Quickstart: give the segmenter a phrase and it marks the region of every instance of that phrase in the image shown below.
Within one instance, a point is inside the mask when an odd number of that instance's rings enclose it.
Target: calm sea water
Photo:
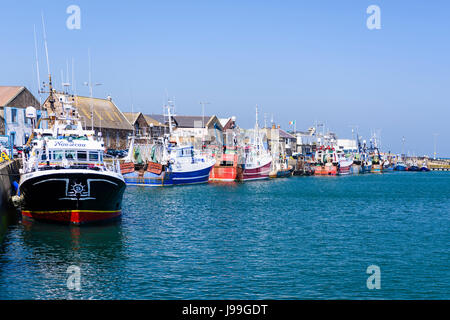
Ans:
[[[341,177],[297,177],[232,185],[200,185],[162,189],[129,187],[125,195],[122,221],[114,224],[92,227],[71,227],[38,223],[17,223],[9,227],[0,246],[0,299],[332,299],[336,298],[363,299],[450,299],[450,173],[398,173]],[[378,265],[381,270],[381,290],[369,290],[366,285],[368,265]],[[81,291],[67,289],[67,268],[73,264],[81,269]]]

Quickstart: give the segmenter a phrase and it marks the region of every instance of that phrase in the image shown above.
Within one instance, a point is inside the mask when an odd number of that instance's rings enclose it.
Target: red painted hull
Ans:
[[[73,210],[51,211],[30,211],[22,210],[22,215],[28,218],[32,218],[36,220],[73,224],[79,225],[80,224],[96,222],[102,221],[109,220],[120,217],[121,213],[121,210],[108,211],[82,210]]]
[[[268,179],[271,168],[271,161],[266,164],[262,166],[256,168],[248,169],[244,169],[241,176],[240,180],[245,181],[257,180],[264,179]]]
[[[352,165],[347,165],[349,166],[343,166],[339,167],[339,175],[349,175],[351,171],[350,172],[351,168]]]
[[[323,176],[333,176],[337,175],[337,167],[333,165],[334,166],[315,166],[314,169],[314,175]]]
[[[241,171],[237,164],[237,155],[233,154],[224,154],[220,160],[215,162],[217,163],[212,167],[209,178],[210,182],[232,182],[237,180],[239,172]]]
[[[237,180],[238,176],[238,170],[237,166],[229,167],[223,167],[219,166],[217,167],[213,167],[210,173],[210,181],[214,182],[215,181],[233,181]]]

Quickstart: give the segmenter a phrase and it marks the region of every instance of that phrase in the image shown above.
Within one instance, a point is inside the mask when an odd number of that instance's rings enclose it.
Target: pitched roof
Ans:
[[[295,139],[295,135],[294,137],[293,135],[288,133],[282,129],[280,127],[279,131],[279,135],[281,138],[294,139]]]
[[[87,126],[89,127],[91,123],[91,105],[93,108],[93,112],[94,128],[105,128],[127,130],[132,131],[133,127],[132,126],[124,115],[112,101],[108,99],[93,98],[80,96],[73,96],[74,105],[77,109],[80,115],[85,121]],[[63,94],[55,93],[54,96],[56,101],[55,104],[57,110],[62,107],[59,102],[59,97]],[[44,105],[48,106],[48,97]]]
[[[21,86],[0,86],[0,106],[5,106],[7,105],[25,89],[25,87]]]
[[[222,127],[225,127],[227,123],[231,120],[231,117],[227,118],[219,118],[220,124],[221,122]]]
[[[164,124],[165,125],[167,121],[165,118],[165,116],[161,114],[150,114],[148,115],[144,114],[144,117],[149,118],[150,118],[158,123],[158,126],[160,122],[160,124]]]
[[[165,126],[163,116],[162,118],[158,117],[160,120],[153,118],[153,115],[145,115],[145,114],[143,115],[145,119],[149,125],[152,124],[155,126],[160,126],[158,127]],[[161,120],[163,121],[160,121]]]
[[[141,113],[139,112],[123,112],[123,113],[126,118],[132,125],[136,122],[138,118]]]
[[[208,123],[211,118],[211,116],[203,116],[205,117],[199,116],[181,116],[175,115],[173,117],[177,124],[177,127],[182,128],[201,128]]]

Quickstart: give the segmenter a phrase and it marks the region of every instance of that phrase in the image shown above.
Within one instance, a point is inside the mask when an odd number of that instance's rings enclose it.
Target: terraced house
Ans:
[[[0,135],[8,136],[12,144],[16,146],[23,146],[27,141],[32,131],[32,125],[31,120],[25,117],[25,109],[29,106],[36,107],[38,116],[39,118],[43,113],[40,109],[40,103],[26,87],[22,86],[0,86]]]

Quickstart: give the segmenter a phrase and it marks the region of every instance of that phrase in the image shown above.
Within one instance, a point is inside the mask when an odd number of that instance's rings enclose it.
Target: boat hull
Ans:
[[[286,169],[284,170],[278,170],[270,173],[269,177],[272,178],[284,178],[292,176],[292,170]]]
[[[372,164],[371,168],[371,172],[374,173],[383,173],[383,166],[379,164]]]
[[[362,170],[362,166],[359,164],[353,164],[351,167],[351,174],[359,174],[363,173]]]
[[[193,184],[206,183],[209,181],[209,177],[211,169],[213,165],[211,165],[197,170],[189,171],[175,171],[177,170],[172,171],[172,177],[173,185],[182,185]]]
[[[242,173],[238,178],[241,181],[248,181],[255,180],[268,179],[271,167],[271,161],[270,161],[265,164],[258,167],[252,168],[243,168]]]
[[[338,171],[338,175],[348,175],[352,173],[351,169],[353,164],[353,162],[351,161],[343,161],[339,164]]]
[[[326,165],[324,166],[316,166],[314,170],[314,175],[321,176],[336,176],[338,172],[337,166],[335,165],[329,165],[331,166]]]
[[[214,166],[211,171],[210,176],[210,181],[215,182],[213,181],[221,182],[219,181],[225,182],[229,182],[236,181],[238,178],[238,167],[236,166],[228,167],[230,166]]]
[[[371,173],[372,169],[372,165],[365,165],[363,166],[362,167],[361,172],[364,173]]]
[[[201,168],[197,170],[189,171],[173,171],[169,168],[165,168],[160,174],[155,173],[146,171],[140,173],[136,171],[128,174],[124,174],[124,179],[127,185],[141,186],[158,187],[164,187],[178,185],[196,184],[208,182],[211,169],[212,166],[207,166]]]
[[[209,178],[209,181],[214,182],[231,182],[236,181],[241,170],[237,163],[238,158],[236,154],[223,154],[220,160],[216,162],[216,164],[212,167]]]
[[[121,214],[123,193],[126,187],[125,183],[120,174],[97,172],[90,170],[66,169],[62,170],[51,170],[25,174],[22,178],[19,186],[22,197],[22,216],[41,221],[75,224],[81,224],[104,221],[118,218]]]
[[[143,186],[173,186],[172,175],[170,171],[165,170],[158,174],[147,172],[141,172],[137,171],[129,173],[123,174],[126,185]]]

